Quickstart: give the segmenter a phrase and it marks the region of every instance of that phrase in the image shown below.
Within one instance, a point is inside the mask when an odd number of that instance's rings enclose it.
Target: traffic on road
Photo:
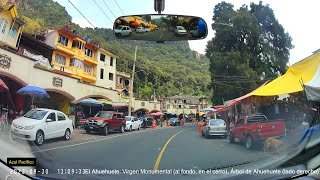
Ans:
[[[90,2],[77,0],[1,0],[0,8],[0,180],[94,180],[117,179],[245,179],[320,179],[320,72],[319,25],[316,14],[319,10],[320,2],[315,2],[290,1],[290,8],[281,1],[209,1],[129,0],[97,1]]]

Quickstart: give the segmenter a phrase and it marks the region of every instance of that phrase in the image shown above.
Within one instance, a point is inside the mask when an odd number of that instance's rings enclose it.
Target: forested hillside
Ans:
[[[193,95],[201,95],[208,96],[212,94],[207,89],[210,82],[209,62],[206,57],[190,50],[188,42],[167,42],[163,44],[159,44],[152,42],[117,40],[113,35],[111,29],[101,28],[82,28],[78,25],[71,22],[72,18],[68,13],[65,8],[56,2],[51,0],[9,0],[9,2],[4,0],[2,3],[14,3],[18,6],[18,11],[21,17],[26,23],[25,31],[34,34],[41,33],[48,29],[56,29],[61,28],[67,23],[71,29],[76,29],[80,30],[81,35],[88,35],[92,40],[100,42],[101,47],[111,52],[117,56],[117,70],[131,73],[133,61],[135,44],[138,46],[137,61],[137,71],[139,71],[136,76],[134,87],[135,92],[150,96],[155,92],[158,97],[170,96],[181,93]],[[144,70],[145,72],[138,70]]]

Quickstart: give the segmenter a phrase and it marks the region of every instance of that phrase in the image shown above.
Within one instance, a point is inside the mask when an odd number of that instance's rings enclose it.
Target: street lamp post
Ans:
[[[137,46],[135,46],[135,52],[133,66],[132,74],[132,78],[130,84],[130,93],[129,100],[128,111],[128,115],[131,116],[132,99],[133,97],[133,84],[134,80],[135,68],[136,58],[137,50]]]

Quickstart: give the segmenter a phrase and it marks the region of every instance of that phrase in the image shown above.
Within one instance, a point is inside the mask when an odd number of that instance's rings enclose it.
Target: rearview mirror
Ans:
[[[170,41],[193,40],[202,39],[206,38],[208,31],[207,24],[202,18],[194,16],[174,15],[154,14],[149,15],[141,15],[121,16],[115,20],[113,28],[114,34],[117,38],[121,39],[136,40],[155,41],[159,42]]]

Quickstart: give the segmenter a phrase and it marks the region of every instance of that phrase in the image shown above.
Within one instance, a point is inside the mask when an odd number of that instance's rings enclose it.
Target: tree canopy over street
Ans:
[[[228,100],[238,97],[255,89],[268,79],[272,79],[285,72],[287,68],[287,64],[289,60],[290,51],[293,47],[291,37],[281,24],[277,20],[271,7],[264,4],[260,1],[259,4],[251,3],[250,6],[244,5],[235,10],[233,4],[222,2],[216,5],[213,10],[213,22],[212,27],[215,32],[215,37],[207,43],[206,55],[210,60],[211,86],[213,90],[212,100],[214,104],[221,104],[223,100]]]

